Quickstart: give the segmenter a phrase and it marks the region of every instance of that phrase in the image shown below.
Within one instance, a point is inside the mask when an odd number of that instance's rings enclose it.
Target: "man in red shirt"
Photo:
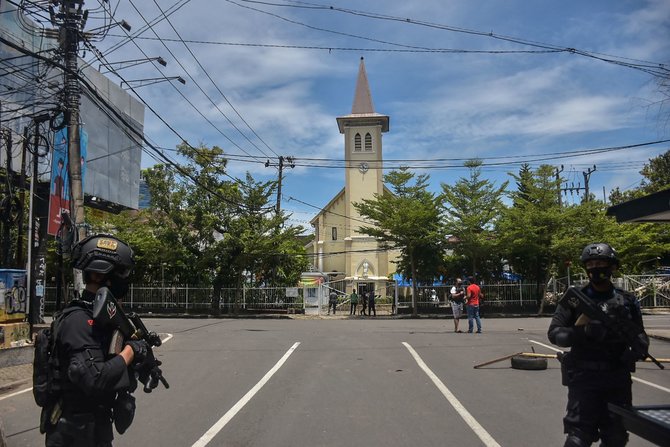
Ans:
[[[480,299],[485,298],[479,286],[477,285],[474,277],[470,277],[470,284],[466,290],[466,300],[467,308],[468,326],[469,328],[468,333],[473,333],[473,319],[476,321],[477,333],[481,333],[481,321],[479,311]]]

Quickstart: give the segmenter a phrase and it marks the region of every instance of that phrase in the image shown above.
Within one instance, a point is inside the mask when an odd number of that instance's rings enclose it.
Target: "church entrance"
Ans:
[[[374,293],[375,289],[375,284],[374,282],[370,282],[364,283],[359,282],[358,284],[357,282],[357,294],[360,296],[367,296],[367,293],[371,291]]]

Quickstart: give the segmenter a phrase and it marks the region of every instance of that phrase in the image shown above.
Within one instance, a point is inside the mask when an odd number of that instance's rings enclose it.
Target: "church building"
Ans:
[[[331,283],[342,282],[337,288],[348,293],[355,290],[359,293],[373,290],[376,295],[388,295],[386,288],[389,275],[397,270],[392,261],[396,259],[397,253],[381,250],[376,239],[359,232],[360,226],[369,225],[352,204],[366,199],[374,199],[374,194],[392,194],[383,184],[383,165],[382,134],[389,131],[389,116],[375,113],[363,58],[361,58],[351,114],[338,117],[337,122],[340,133],[344,135],[345,185],[311,221],[315,234],[314,240],[305,248],[314,255],[313,268],[327,275]]]

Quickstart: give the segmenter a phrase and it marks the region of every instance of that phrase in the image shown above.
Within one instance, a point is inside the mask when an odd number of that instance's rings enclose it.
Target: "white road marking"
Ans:
[[[633,380],[668,393],[670,393],[670,389],[654,383],[632,376],[632,380]],[[556,352],[563,352],[562,350],[543,343],[532,340],[528,340],[532,343],[539,345]]]
[[[274,366],[271,370],[269,370],[261,380],[248,392],[226,413],[196,442],[191,447],[205,447],[227,424],[253,397],[269,380],[280,368],[297,348],[300,344],[300,342],[296,342]]]
[[[9,398],[13,397],[20,394],[24,393],[33,389],[33,387],[28,387],[30,388],[25,389],[9,394],[1,396],[0,397],[0,401]],[[174,336],[171,334],[167,333],[167,337],[161,341],[164,343],[170,340]]]
[[[407,342],[401,342],[408,350],[419,366],[424,371],[453,407],[459,414],[467,424],[487,447],[501,447],[493,438],[478,422],[468,411],[453,394],[425,363],[414,349]]]
[[[166,334],[165,333],[166,337],[165,339],[162,339],[162,343],[164,343],[168,341],[172,338],[173,338],[173,334],[167,333]]]
[[[24,393],[33,389],[33,387],[29,387],[31,388],[24,389],[7,395],[1,396],[0,397],[0,401],[5,399],[13,397],[20,394]]]

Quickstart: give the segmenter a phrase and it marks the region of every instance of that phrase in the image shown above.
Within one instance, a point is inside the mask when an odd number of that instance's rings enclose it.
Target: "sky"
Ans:
[[[430,176],[430,190],[440,192],[442,183],[453,184],[469,173],[462,165],[467,158],[483,160],[482,176],[497,185],[512,179],[508,173],[518,171],[520,163],[561,165],[567,186],[584,186],[584,170],[597,168],[590,176],[590,191],[601,199],[616,187],[626,191],[639,185],[643,163],[669,150],[669,142],[582,154],[586,151],[670,140],[669,110],[653,73],[670,74],[670,47],[670,2],[663,0],[526,1],[368,0],[256,1],[234,0],[119,0],[110,2],[115,21],[126,20],[132,27],[133,41],[118,47],[127,33],[115,26],[96,46],[109,62],[161,56],[168,66],[141,64],[117,71],[125,80],[181,76],[187,83],[163,82],[135,88],[135,93],[155,111],[145,109],[145,136],[174,160],[180,160],[173,150],[183,139],[194,145],[221,146],[229,157],[229,175],[242,179],[247,171],[260,181],[277,177],[277,157],[295,157],[295,168],[286,168],[282,188],[282,209],[292,214],[292,222],[311,229],[308,221],[344,187],[344,138],[338,131],[336,117],[350,114],[360,58],[364,58],[375,111],[390,116],[390,131],[383,136],[383,152],[387,168],[404,164]],[[90,16],[87,27],[98,26],[99,12]],[[156,161],[144,153],[141,166],[150,167]],[[564,197],[566,204],[580,201],[575,192]],[[87,60],[94,61],[94,52],[87,52]]]

